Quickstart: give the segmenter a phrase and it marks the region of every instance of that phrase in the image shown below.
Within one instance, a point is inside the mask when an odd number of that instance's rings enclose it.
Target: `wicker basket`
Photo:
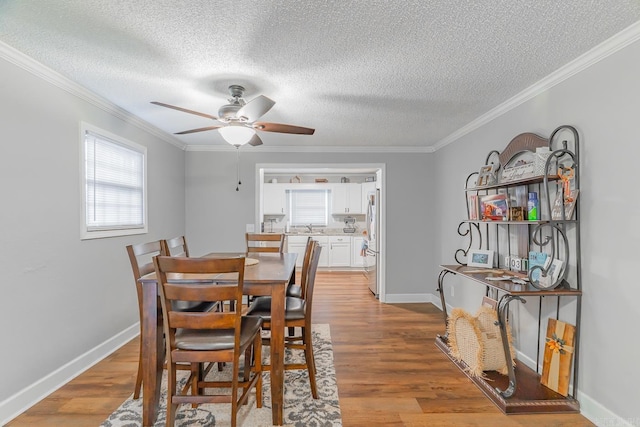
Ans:
[[[453,309],[448,322],[448,338],[452,356],[459,361],[463,361],[467,366],[467,372],[473,376],[482,376],[484,371],[494,370],[504,374],[508,373],[499,327],[497,323],[497,314],[494,309],[482,306],[474,316],[460,308]],[[510,347],[512,343],[510,327],[507,326],[508,339]],[[510,352],[513,356],[513,347]]]

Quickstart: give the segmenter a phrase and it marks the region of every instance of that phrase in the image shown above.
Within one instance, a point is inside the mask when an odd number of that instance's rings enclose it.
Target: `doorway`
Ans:
[[[339,183],[364,184],[362,188],[369,188],[374,187],[378,192],[379,214],[377,219],[379,223],[378,234],[375,239],[378,252],[376,274],[378,297],[381,302],[385,302],[386,229],[385,220],[385,202],[386,198],[385,181],[385,164],[280,164],[256,164],[256,172],[255,229],[259,231],[261,226],[273,230],[276,223],[275,229],[285,229],[285,216],[272,215],[269,211],[265,217],[264,201],[265,184],[296,184],[295,188],[312,188],[326,186]],[[332,215],[330,226],[335,227],[340,224],[342,220],[352,221],[354,216],[360,230],[365,230],[366,212],[361,211],[354,215]]]

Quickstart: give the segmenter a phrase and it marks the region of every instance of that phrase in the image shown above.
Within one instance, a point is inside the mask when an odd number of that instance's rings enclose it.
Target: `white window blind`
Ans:
[[[311,224],[315,226],[327,226],[329,214],[329,190],[287,190],[288,211],[288,215],[292,226],[298,226]]]
[[[93,131],[85,130],[84,135],[84,192],[85,196],[83,238],[90,238],[142,233],[146,232],[145,161],[146,153],[145,148],[129,142],[115,140]]]

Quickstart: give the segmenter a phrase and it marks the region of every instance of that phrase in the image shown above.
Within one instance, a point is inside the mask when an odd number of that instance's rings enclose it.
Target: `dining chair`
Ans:
[[[251,389],[255,387],[257,408],[262,407],[261,318],[242,316],[240,301],[243,295],[245,257],[227,258],[195,258],[158,256],[154,258],[163,315],[163,327],[165,335],[168,381],[166,426],[173,426],[179,404],[231,403],[231,427],[236,426],[238,408],[247,401]],[[193,302],[206,300],[233,301],[238,310],[230,311],[188,312],[178,311],[174,308],[177,302]],[[202,367],[205,362],[232,363],[231,378],[224,381],[207,380],[206,375],[209,370]],[[180,274],[215,275],[232,273],[233,283],[223,284],[191,277],[172,281],[168,278],[175,273]],[[191,364],[191,373],[184,388],[178,388],[176,370],[178,362]],[[232,394],[222,394],[219,389],[204,395],[206,389],[230,388]],[[240,373],[240,356],[244,356],[243,369]],[[192,394],[185,394],[189,388]]]
[[[139,281],[140,277],[155,271],[155,267],[153,261],[153,257],[167,254],[163,241],[158,240],[150,242],[131,245],[126,247],[132,269],[135,284],[137,293],[140,322],[141,326],[143,322],[142,316],[143,310],[142,305],[143,301],[142,292],[142,287]],[[134,392],[134,400],[139,398],[142,385],[142,340],[140,340],[138,367]],[[217,307],[216,302],[200,302],[181,306],[182,310],[201,310],[206,311],[211,310]],[[158,307],[160,307],[159,300],[158,301]]]
[[[306,369],[309,374],[311,392],[314,399],[318,399],[316,380],[316,370],[312,342],[312,317],[313,295],[315,280],[320,254],[322,248],[317,241],[312,239],[310,256],[307,261],[307,265],[303,265],[303,271],[306,270],[306,282],[302,283],[304,298],[286,297],[285,304],[285,328],[301,328],[301,336],[285,336],[285,347],[304,351],[305,363],[291,363],[285,364],[285,370],[293,370]],[[271,329],[271,296],[259,296],[253,301],[245,315],[250,316],[257,316],[263,319],[263,329]],[[262,365],[264,371],[270,370],[270,365]],[[265,338],[262,345],[269,345],[269,339]]]
[[[164,247],[164,253],[168,256],[189,257],[189,251],[185,236],[178,236],[173,238],[164,240],[161,241]]]
[[[247,253],[255,252],[284,253],[284,242],[285,234],[281,233],[245,233],[246,241],[246,247]]]

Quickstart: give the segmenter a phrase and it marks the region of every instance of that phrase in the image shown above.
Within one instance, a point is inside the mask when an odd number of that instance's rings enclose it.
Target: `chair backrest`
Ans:
[[[215,329],[235,330],[235,349],[239,348],[240,338],[241,313],[243,290],[245,261],[245,257],[227,258],[197,258],[157,256],[154,260],[163,315],[164,329],[167,339],[168,350],[175,349],[175,337],[176,329],[190,330]],[[213,311],[182,311],[173,307],[200,301],[216,301],[233,302],[232,307],[237,307],[237,310]],[[201,278],[203,274],[212,278],[221,273],[233,273],[230,284],[218,284],[213,280]],[[216,343],[211,343],[213,349],[234,351],[234,348],[214,348]],[[171,283],[172,276],[177,273],[180,278]],[[200,279],[193,276],[185,276],[193,274],[200,275]],[[184,361],[173,358],[177,362]]]
[[[306,244],[303,261],[301,272],[300,284],[301,288],[301,298],[305,299],[304,298],[305,294],[304,296],[305,291],[309,265],[315,245],[319,243],[314,240],[309,236]]]
[[[247,253],[254,252],[259,252],[284,253],[284,241],[285,235],[282,233],[246,233],[246,239]],[[264,242],[266,246],[260,246]]]
[[[132,245],[126,247],[133,273],[137,293],[140,319],[142,324],[142,303],[143,299],[142,292],[142,286],[139,279],[143,276],[154,271],[155,269],[153,257],[160,255],[165,255],[164,249],[160,240],[150,242]]]
[[[153,257],[160,255],[165,255],[164,249],[161,240],[132,245],[126,247],[132,269],[135,282],[138,286],[138,279],[143,276],[155,270],[153,261]]]
[[[310,328],[311,320],[311,311],[313,304],[313,300],[315,281],[320,255],[322,248],[318,242],[314,240],[313,242],[312,253],[309,262],[306,278],[306,283],[302,283],[303,289],[303,297],[305,301],[306,312],[305,313],[305,322],[309,324]]]
[[[180,236],[161,241],[164,248],[164,254],[168,256],[185,257],[189,257],[189,251],[186,240],[185,236]]]

